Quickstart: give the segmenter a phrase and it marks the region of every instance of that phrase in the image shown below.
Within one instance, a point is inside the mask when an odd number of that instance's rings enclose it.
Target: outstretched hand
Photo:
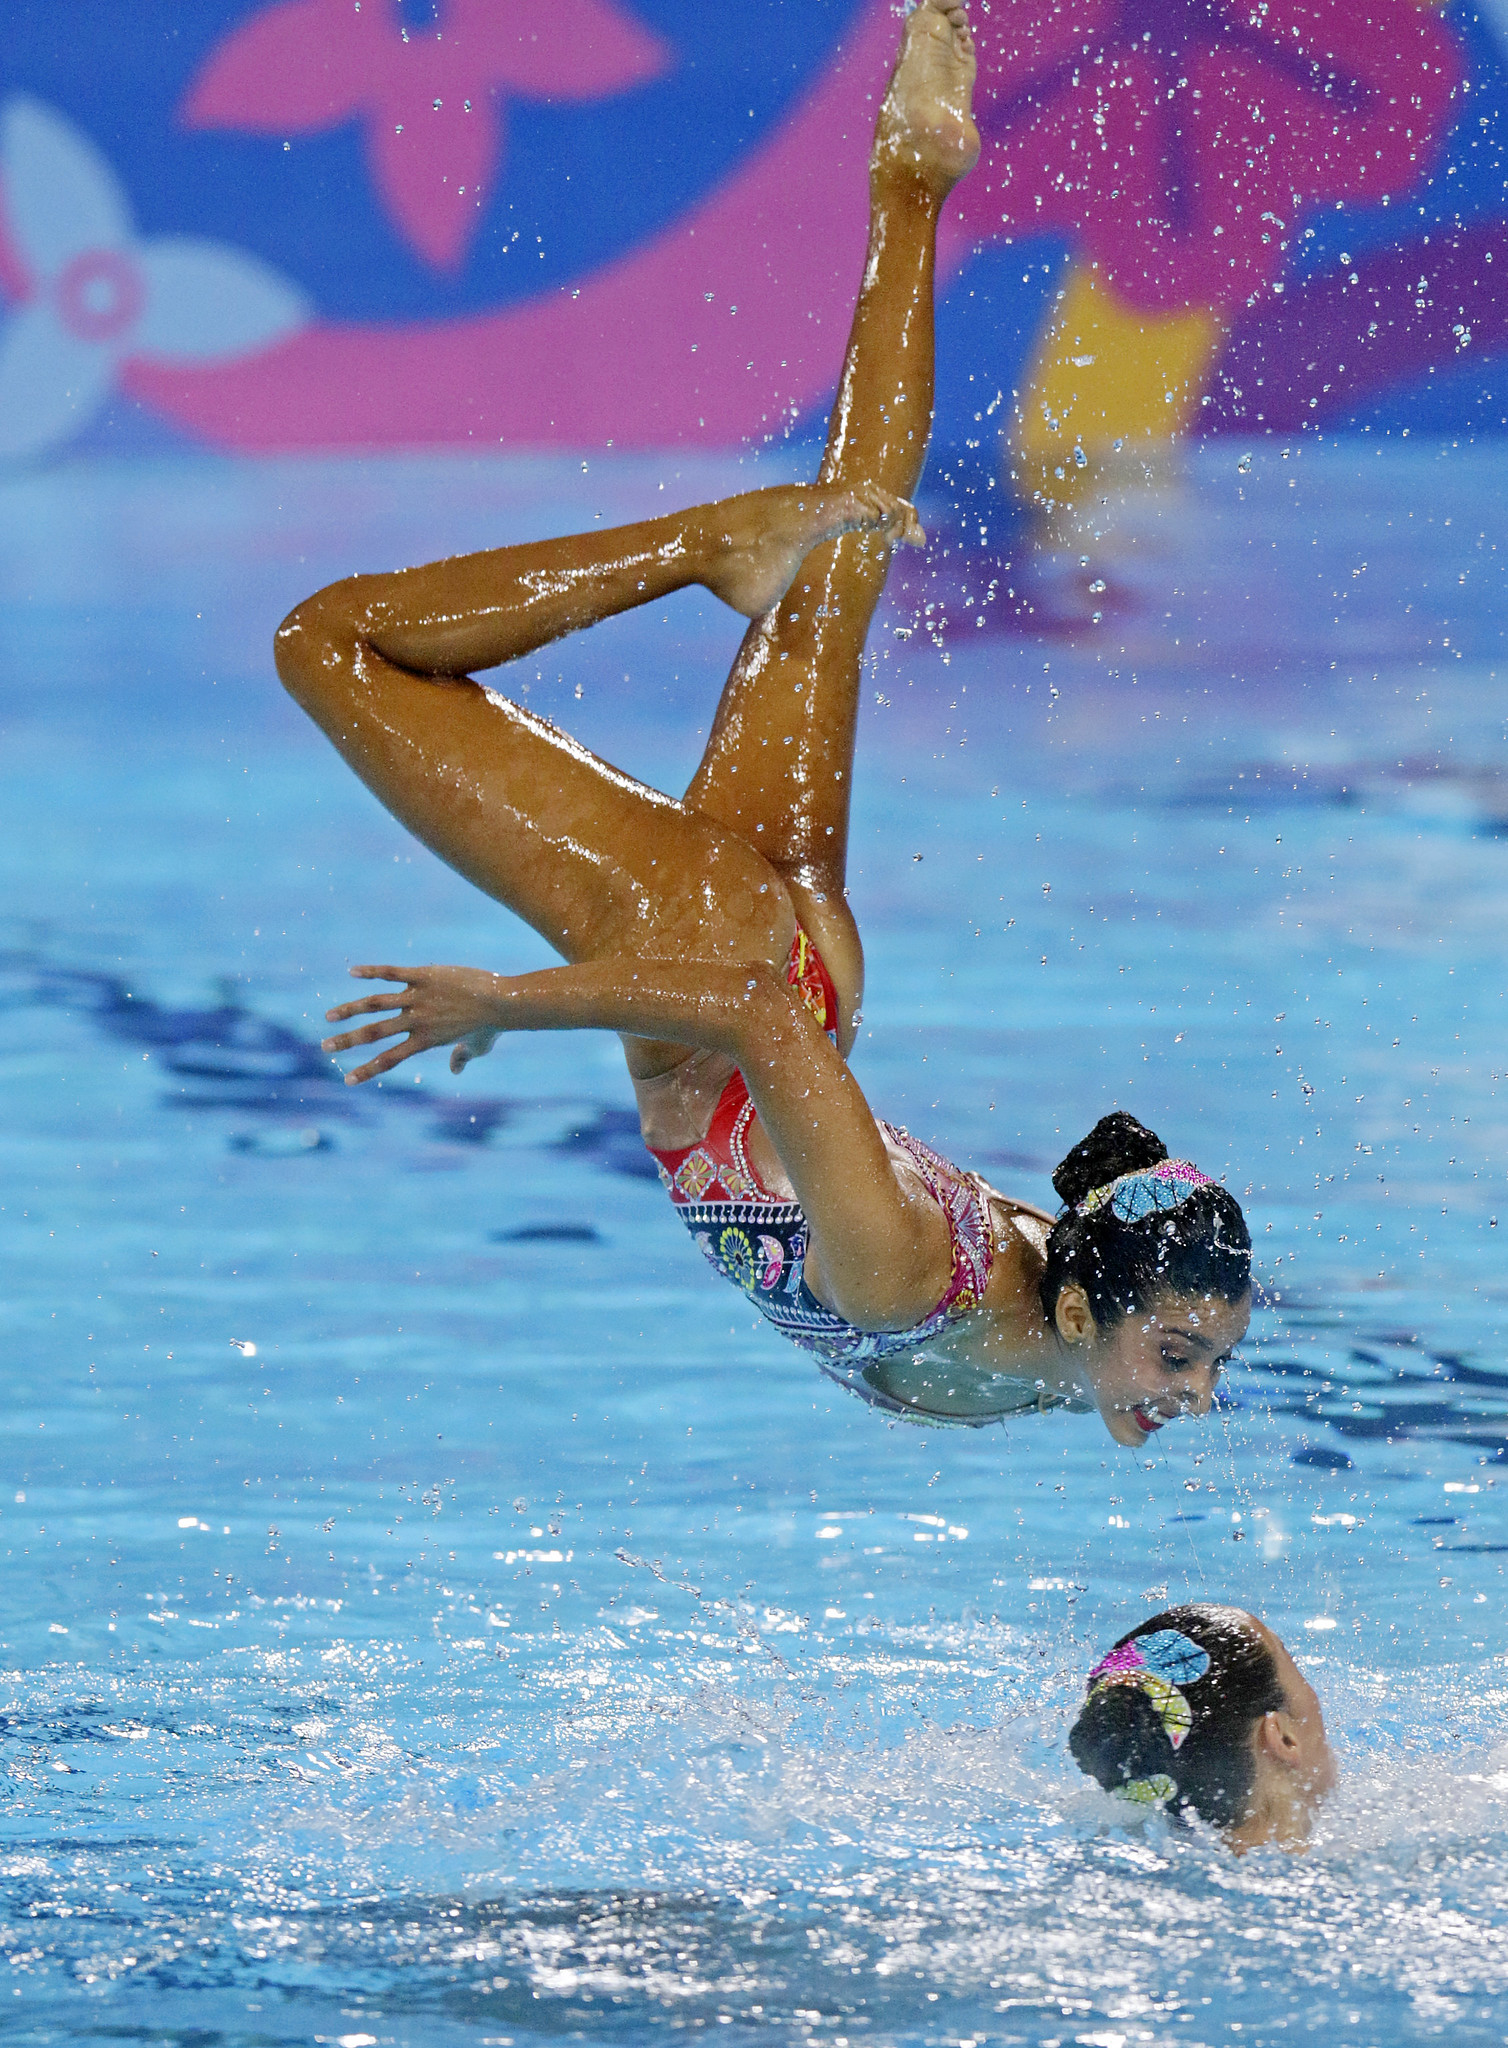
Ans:
[[[350,970],[355,978],[403,982],[401,993],[379,993],[359,998],[326,1011],[327,1021],[339,1024],[357,1016],[381,1012],[398,1013],[322,1040],[322,1050],[338,1054],[403,1034],[403,1040],[345,1074],[347,1085],[357,1085],[385,1073],[416,1054],[448,1044],[452,1045],[450,1071],[459,1074],[472,1059],[489,1053],[499,1032],[491,1019],[495,1012],[498,978],[477,970],[452,966],[400,967],[379,965],[357,965]]]

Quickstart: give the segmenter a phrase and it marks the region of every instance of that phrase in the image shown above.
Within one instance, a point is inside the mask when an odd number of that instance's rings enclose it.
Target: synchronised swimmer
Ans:
[[[924,542],[912,504],[932,417],[934,244],[942,203],[979,154],[971,106],[976,56],[964,6],[930,0],[910,14],[871,152],[870,244],[824,460],[815,485],[759,491],[649,522],[341,581],[300,604],[277,633],[281,679],[392,813],[454,868],[542,933],[568,965],[511,978],[456,966],[357,966],[356,976],[403,984],[336,1007],[335,1052],[397,1040],[347,1075],[359,1083],[447,1043],[457,1071],[506,1031],[604,1028],[620,1032],[648,1144],[676,1210],[712,1264],[831,1376],[883,1410],[926,1422],[980,1425],[1035,1409],[1096,1409],[1116,1442],[1138,1444],[1182,1412],[1207,1413],[1218,1373],[1250,1321],[1250,1236],[1236,1199],[1125,1114],[1103,1118],[1053,1175],[1064,1208],[1056,1218],[991,1186],[873,1114],[847,1064],[863,983],[863,953],[844,887],[861,654],[894,546]],[[637,783],[525,708],[470,679],[572,632],[697,583],[751,619],[696,775],[679,801]]]

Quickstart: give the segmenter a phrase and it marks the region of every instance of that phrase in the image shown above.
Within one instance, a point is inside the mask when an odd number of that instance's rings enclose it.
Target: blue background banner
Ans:
[[[31,0],[7,11],[0,99],[0,455],[15,461],[144,434],[228,448],[749,444],[814,423],[834,384],[863,238],[864,148],[896,34],[889,0],[754,0],[690,17],[664,0],[581,0],[562,27],[509,0],[93,0],[86,18]],[[1032,405],[1062,409],[1064,303],[1122,366],[1114,388],[1080,392],[1075,436],[1090,456],[1132,433],[1166,385],[1178,401],[1147,433],[1360,426],[1502,427],[1499,370],[1508,335],[1502,131],[1508,6],[1431,8],[1379,0],[1364,20],[1329,0],[1295,0],[1252,23],[1234,3],[1150,12],[1128,0],[1062,15],[1041,0],[977,0],[983,162],[952,205],[946,237],[938,439],[949,451],[1011,441],[1023,497],[1053,479],[1033,450]],[[981,381],[1010,402],[982,434]]]

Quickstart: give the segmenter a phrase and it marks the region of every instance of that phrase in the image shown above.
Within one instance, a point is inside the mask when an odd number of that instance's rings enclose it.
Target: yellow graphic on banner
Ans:
[[[1208,308],[1170,315],[1146,312],[1127,306],[1091,268],[1073,271],[1020,393],[1010,446],[1012,480],[1019,500],[1049,506],[1073,504],[1111,475],[1124,475],[1140,463],[1154,473],[1163,467],[1172,445],[1193,423],[1225,330]]]

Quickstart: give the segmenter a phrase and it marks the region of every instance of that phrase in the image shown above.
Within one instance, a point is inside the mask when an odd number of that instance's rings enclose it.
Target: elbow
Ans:
[[[323,591],[302,601],[283,619],[274,636],[274,662],[280,682],[297,703],[308,710],[312,698],[317,695],[319,676],[328,668],[336,633],[328,602],[329,593]]]

